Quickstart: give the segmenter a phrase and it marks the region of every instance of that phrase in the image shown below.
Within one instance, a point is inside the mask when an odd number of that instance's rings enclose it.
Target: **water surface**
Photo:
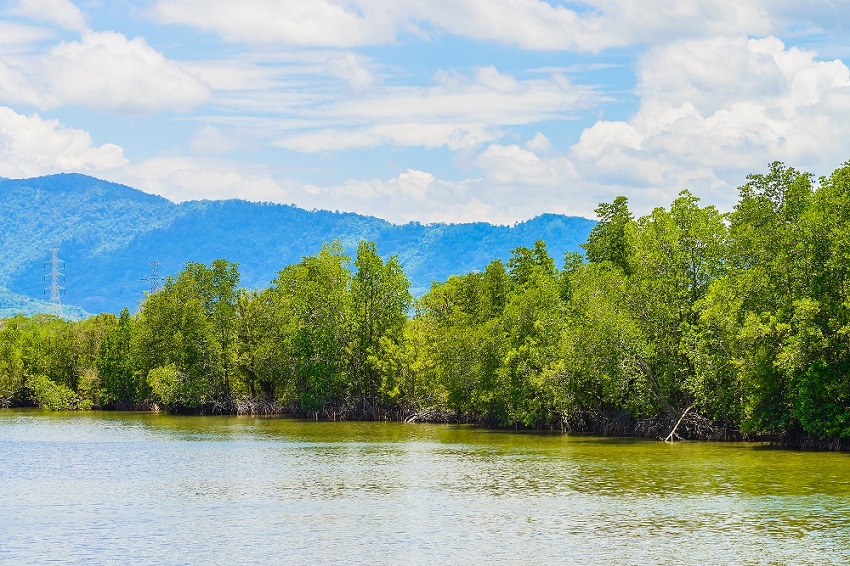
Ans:
[[[388,423],[341,423],[233,417],[183,417],[142,413],[87,413],[64,414],[0,410],[0,563],[78,562],[167,564],[238,563],[350,564],[567,563],[835,563],[850,563],[850,455],[786,451],[759,445],[720,443],[683,443],[495,431],[459,426]]]

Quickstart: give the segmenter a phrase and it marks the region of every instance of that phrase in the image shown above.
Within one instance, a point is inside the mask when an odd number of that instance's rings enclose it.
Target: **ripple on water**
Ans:
[[[850,490],[847,455],[766,450],[749,445],[691,443],[670,445],[659,442],[490,431],[460,426],[405,425],[396,423],[319,423],[290,420],[96,413],[63,415],[3,410],[0,421],[0,563],[83,562],[133,562],[440,563],[474,562],[575,563],[837,563],[850,561]]]

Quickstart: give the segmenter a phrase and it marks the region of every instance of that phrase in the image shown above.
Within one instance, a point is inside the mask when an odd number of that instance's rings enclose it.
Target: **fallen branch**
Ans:
[[[666,442],[673,442],[673,437],[675,436],[681,439],[682,438],[677,436],[679,435],[675,435],[676,431],[683,420],[688,413],[695,407],[696,403],[694,403],[687,407],[684,411],[668,436],[663,440]]]

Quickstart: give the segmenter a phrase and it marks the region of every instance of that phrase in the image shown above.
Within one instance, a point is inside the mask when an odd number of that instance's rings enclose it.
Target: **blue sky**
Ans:
[[[668,204],[685,188],[724,211],[733,206],[746,175],[777,159],[821,176],[849,159],[850,119],[850,1],[804,3],[785,0],[669,2],[650,0],[590,0],[586,1],[486,0],[158,0],[112,3],[99,0],[31,0],[0,3],[0,176],[19,178],[72,170],[119,182],[178,201],[207,198],[239,198],[369,214],[396,222],[483,221],[511,224],[549,211],[591,217],[597,204],[625,194],[638,215]]]

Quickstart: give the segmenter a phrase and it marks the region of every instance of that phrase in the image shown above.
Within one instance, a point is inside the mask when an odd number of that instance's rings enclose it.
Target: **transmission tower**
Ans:
[[[65,268],[65,262],[58,258],[58,248],[51,248],[51,258],[50,262],[44,262],[45,269],[48,263],[50,264],[50,272],[43,277],[46,283],[48,276],[50,279],[50,286],[45,288],[45,293],[50,290],[51,313],[59,317],[64,317],[61,301],[61,292],[64,291],[64,287],[60,286],[60,278],[64,282],[66,276],[59,270]]]
[[[160,286],[161,278],[158,274],[159,261],[152,261],[148,263],[151,267],[151,275],[148,277],[142,278],[141,281],[146,281],[150,283],[150,294],[153,294],[157,292]]]

